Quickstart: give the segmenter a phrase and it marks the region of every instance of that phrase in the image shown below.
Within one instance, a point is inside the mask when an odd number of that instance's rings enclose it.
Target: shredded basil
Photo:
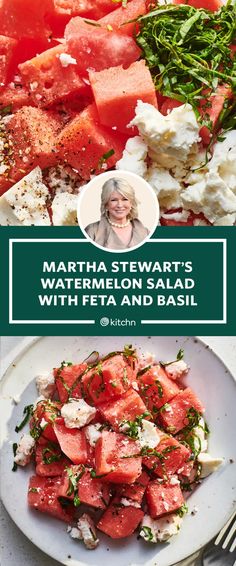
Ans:
[[[17,433],[22,430],[27,423],[30,417],[33,413],[33,404],[30,405],[26,406],[25,406],[23,411],[23,415],[25,415],[21,423],[15,427],[15,432],[17,432]]]
[[[181,360],[184,358],[184,350],[182,349],[180,349],[177,354],[176,359],[171,361],[165,362],[161,361],[159,362],[162,367],[166,367],[171,364]]]
[[[14,457],[16,456],[17,446],[18,446],[17,443],[13,443],[12,449],[13,447],[13,453]],[[16,472],[14,471],[16,471],[18,467],[15,461],[13,464],[12,471]]]

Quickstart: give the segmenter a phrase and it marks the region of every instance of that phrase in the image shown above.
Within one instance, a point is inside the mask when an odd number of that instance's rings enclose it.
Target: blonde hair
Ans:
[[[136,199],[135,192],[133,188],[125,179],[119,178],[111,178],[106,181],[102,187],[101,200],[101,214],[106,216],[106,206],[112,193],[114,192],[118,192],[129,200],[131,204],[131,209],[129,215],[131,220],[138,218],[138,200]]]

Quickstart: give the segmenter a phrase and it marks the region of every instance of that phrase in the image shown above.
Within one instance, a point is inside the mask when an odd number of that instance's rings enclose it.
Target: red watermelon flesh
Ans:
[[[74,428],[69,429],[63,424],[54,424],[54,430],[60,446],[63,453],[75,464],[82,464],[86,463],[87,459],[87,448],[86,439],[84,431]]]
[[[204,408],[202,404],[198,398],[195,394],[190,388],[186,388],[186,389],[179,392],[172,401],[169,402],[167,407],[162,410],[159,416],[162,425],[166,431],[175,434],[189,424],[189,418],[194,415],[196,411],[202,414],[204,412]]]
[[[155,416],[155,411],[163,406],[167,402],[175,396],[180,390],[177,384],[168,378],[163,368],[159,365],[155,365],[146,371],[142,372],[142,369],[138,378],[138,382],[141,396],[147,407]]]
[[[95,450],[96,474],[99,475],[104,475],[104,480],[114,483],[125,483],[130,484],[134,483],[141,474],[142,470],[141,468],[142,458],[137,456],[140,452],[140,447],[139,443],[123,435],[108,431],[103,431],[101,436],[96,443]]]
[[[120,502],[118,498],[115,498],[110,505],[103,515],[98,523],[97,527],[103,532],[112,538],[115,539],[123,538],[132,535],[135,530],[138,526],[144,516],[144,512],[142,510],[132,506],[124,507]]]
[[[102,403],[99,407],[99,411],[102,415],[105,421],[108,421],[112,426],[114,430],[119,430],[119,425],[125,420],[134,421],[137,416],[139,416],[147,411],[147,409],[140,396],[137,392],[130,388],[127,392],[118,399],[110,401],[106,403]]]
[[[181,507],[184,503],[183,495],[179,485],[172,485],[168,483],[161,483],[157,480],[150,482],[147,487],[146,494],[148,507],[151,517],[155,519],[161,516],[175,511]]]
[[[161,441],[156,448],[156,451],[161,454],[162,458],[155,456],[147,456],[143,458],[143,464],[149,469],[156,475],[162,478],[170,477],[174,474],[179,472],[183,465],[188,461],[191,454],[190,450],[173,437],[162,435]]]
[[[58,495],[62,481],[60,477],[52,478],[45,478],[37,476],[32,476],[29,481],[28,496],[28,503],[30,507],[36,510],[40,511],[44,513],[48,513],[53,516],[69,524],[72,520],[75,512],[75,507],[71,506],[64,508],[62,506],[58,500]]]

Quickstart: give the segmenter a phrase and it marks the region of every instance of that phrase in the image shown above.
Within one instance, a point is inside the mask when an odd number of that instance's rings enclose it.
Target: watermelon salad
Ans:
[[[82,0],[0,0],[0,196],[0,225],[76,225],[78,193],[94,176],[111,169],[132,171],[146,179],[155,190],[160,204],[162,225],[234,225],[236,220],[236,167],[235,94],[236,5],[230,0],[225,5],[219,0],[188,0],[187,4],[174,0]]]
[[[188,512],[186,499],[200,482],[222,464],[222,459],[213,457],[207,451],[209,430],[203,415],[205,410],[202,403],[192,389],[183,383],[189,369],[183,358],[183,350],[179,351],[175,361],[156,362],[151,353],[140,354],[130,345],[125,345],[123,351],[115,351],[101,357],[95,352],[86,360],[75,364],[63,361],[60,366],[47,373],[36,376],[36,384],[39,395],[34,404],[24,407],[24,419],[15,429],[18,434],[29,421],[29,431],[13,444],[14,458],[13,472],[19,467],[31,464],[34,468],[28,487],[28,504],[32,511],[45,513],[65,522],[70,536],[83,542],[88,549],[95,549],[99,543],[98,532],[104,533],[114,540],[130,536],[136,531],[139,538],[151,543],[166,541],[179,531],[184,514]]]

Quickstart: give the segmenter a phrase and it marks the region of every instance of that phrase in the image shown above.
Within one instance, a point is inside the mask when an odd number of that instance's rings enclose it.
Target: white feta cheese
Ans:
[[[50,398],[54,394],[55,388],[55,379],[52,371],[47,373],[36,376],[36,385],[39,395],[41,395],[45,398]]]
[[[177,360],[165,366],[165,371],[170,378],[174,380],[179,379],[185,375],[188,371],[189,368],[184,360]]]
[[[74,194],[67,192],[57,193],[53,200],[52,205],[52,215],[53,225],[58,226],[65,226],[67,225],[74,226],[78,224],[77,215],[78,196]]]
[[[65,421],[66,427],[71,428],[81,428],[88,424],[94,417],[96,413],[96,409],[88,404],[82,399],[75,399],[71,398],[68,403],[64,404],[61,409],[61,414]]]
[[[75,58],[71,57],[71,55],[67,53],[60,53],[58,57],[62,66],[63,67],[65,68],[69,66],[70,65],[77,65],[77,60]]]
[[[177,222],[187,222],[189,217],[190,212],[185,210],[180,211],[182,212],[168,213],[162,213],[162,218],[168,220],[173,220]]]
[[[48,168],[44,173],[44,180],[45,184],[49,187],[52,194],[55,195],[62,192],[77,194],[79,193],[82,181],[81,180],[78,173],[73,168],[68,165],[59,165],[52,167]]]
[[[155,361],[155,354],[147,351],[148,352],[143,353],[138,356],[138,368],[141,369],[142,369],[150,365],[153,365]]]
[[[49,423],[43,418],[42,418],[40,422],[40,428],[43,429],[47,426],[48,426]]]
[[[180,528],[182,522],[182,518],[175,514],[169,514],[168,516],[158,519],[153,519],[148,515],[144,515],[141,525],[140,536],[146,541],[154,543],[167,541],[171,537],[177,534]]]
[[[216,143],[214,149],[212,158],[208,164],[209,171],[213,171],[219,175],[221,179],[225,182],[229,189],[231,189],[236,195],[236,130],[232,130],[223,135],[224,141]]]
[[[84,543],[87,549],[91,550],[95,549],[98,545],[99,544],[99,540],[97,537],[95,526],[93,521],[90,516],[86,513],[84,513],[79,519],[77,525],[77,527],[81,534],[81,539]]]
[[[116,163],[116,169],[121,170],[126,170],[135,173],[140,176],[144,177],[147,170],[147,166],[146,161],[148,148],[146,144],[141,137],[137,136],[128,139],[124,150],[122,158]]]
[[[85,429],[85,434],[90,446],[94,447],[95,446],[97,441],[101,436],[101,431],[99,430],[101,427],[102,426],[101,423],[95,423],[97,424],[87,426]]]
[[[233,192],[225,183],[217,173],[211,171],[205,175],[205,180],[204,180],[194,185],[188,187],[181,195],[184,207],[192,210],[193,212],[198,213],[203,212],[206,218],[213,223],[220,218],[228,214],[236,214],[236,196]]]
[[[228,214],[217,219],[216,220],[214,224],[216,226],[234,226],[236,223],[236,213],[232,214]]]
[[[138,502],[128,498],[124,497],[122,497],[120,503],[121,501],[121,504],[125,507],[129,507],[131,506],[136,508],[140,508],[141,506]]]
[[[68,526],[67,531],[70,535],[71,538],[74,539],[82,540],[82,535],[80,530],[76,527],[74,527]]]
[[[224,460],[222,458],[212,457],[210,454],[206,453],[200,453],[197,459],[198,461],[201,465],[201,470],[200,477],[203,478],[207,477],[209,475],[214,472],[218,470],[218,468],[222,465]]]
[[[15,225],[16,226],[22,225],[27,226],[33,225],[38,226],[49,226],[51,223],[47,208],[47,200],[49,196],[49,191],[42,181],[42,173],[40,168],[37,167],[0,197],[0,225],[5,226]]]
[[[194,442],[194,446],[197,451],[198,451],[200,447],[200,452],[206,452],[208,445],[208,443],[205,437],[205,422],[202,416],[199,421],[199,425],[193,428],[192,430]]]
[[[167,116],[163,116],[154,106],[139,100],[135,110],[136,117],[130,122],[129,126],[137,126],[141,135],[148,146],[150,155],[155,162],[170,168],[174,165],[173,159],[186,164],[191,153],[197,153],[197,143],[199,140],[199,128],[195,114],[190,104],[185,104],[173,109]]]
[[[172,476],[170,479],[169,483],[171,484],[169,485],[176,485],[180,484],[180,483],[179,479],[175,476]]]
[[[158,430],[155,424],[145,419],[143,419],[141,424],[138,428],[138,439],[140,443],[141,447],[147,447],[151,449],[154,449],[159,444],[160,440],[160,436],[158,432]]]
[[[160,206],[166,208],[166,209],[177,208],[181,205],[180,194],[182,187],[178,180],[173,177],[168,170],[153,163],[149,168],[146,177],[146,179],[155,191],[157,195]]]
[[[24,434],[21,438],[19,443],[17,447],[16,454],[14,458],[14,462],[18,465],[23,466],[25,466],[30,462],[32,453],[35,445],[35,441],[30,434]]]

